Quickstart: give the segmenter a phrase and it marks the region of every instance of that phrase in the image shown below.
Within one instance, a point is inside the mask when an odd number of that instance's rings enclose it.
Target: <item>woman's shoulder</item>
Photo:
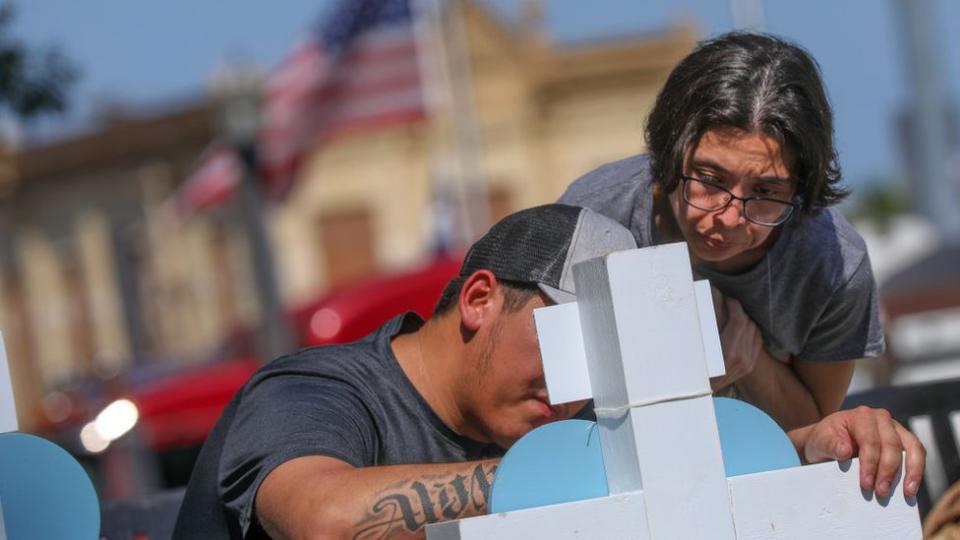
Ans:
[[[652,182],[650,181],[649,160],[646,155],[638,155],[603,165],[584,175],[572,183],[557,202],[586,207],[611,218],[631,229],[640,246],[651,244],[650,218],[652,207]]]
[[[794,252],[795,258],[810,270],[813,270],[836,287],[853,282],[862,282],[872,287],[873,281],[867,247],[862,237],[844,217],[840,211],[834,208],[827,208],[814,215],[804,218],[795,228],[789,248]]]
[[[577,197],[600,192],[609,192],[611,187],[618,186],[633,189],[643,185],[649,185],[649,181],[645,182],[636,180],[649,180],[649,156],[645,154],[640,154],[604,164],[586,173],[572,183],[561,198],[560,202],[569,197]]]

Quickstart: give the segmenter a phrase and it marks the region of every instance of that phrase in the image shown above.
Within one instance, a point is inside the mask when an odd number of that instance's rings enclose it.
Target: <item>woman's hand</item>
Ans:
[[[758,327],[743,310],[740,302],[732,298],[725,298],[714,290],[715,306],[719,305],[723,307],[717,311],[721,345],[723,353],[726,371],[725,375],[711,379],[711,386],[715,391],[721,389],[750,374],[756,366],[758,358],[763,350],[762,336]],[[715,301],[719,294],[721,302]]]
[[[889,411],[862,406],[855,409],[839,411],[826,417],[818,423],[790,432],[790,436],[798,450],[804,462],[813,463],[834,460],[842,460],[858,457],[860,461],[860,485],[865,490],[874,490],[880,496],[890,495],[894,478],[903,460],[902,452],[906,451],[906,468],[903,479],[903,491],[906,496],[911,497],[917,494],[923,475],[926,452],[920,440],[890,416]]]
[[[795,360],[788,364],[774,357],[764,348],[761,330],[743,309],[739,301],[720,296],[720,301],[716,302],[718,321],[723,320],[722,327],[718,324],[726,374],[710,380],[712,390],[722,395],[729,393],[758,407],[769,415],[782,427],[787,430],[811,424],[839,408],[853,372],[853,361],[818,362]]]

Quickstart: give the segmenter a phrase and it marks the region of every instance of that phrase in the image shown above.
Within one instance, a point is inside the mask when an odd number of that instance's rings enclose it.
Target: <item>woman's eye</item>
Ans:
[[[722,185],[722,181],[716,177],[709,175],[701,175],[697,178],[702,182],[707,184],[718,185]]]
[[[756,196],[781,200],[786,200],[789,198],[780,190],[759,187],[754,190]]]

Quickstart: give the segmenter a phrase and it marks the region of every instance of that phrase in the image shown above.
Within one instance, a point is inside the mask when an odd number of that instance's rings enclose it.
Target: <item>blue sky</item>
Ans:
[[[13,30],[18,37],[36,45],[58,45],[79,65],[83,75],[76,89],[71,117],[45,120],[36,130],[48,136],[67,131],[106,103],[119,101],[134,110],[154,108],[191,99],[204,92],[214,69],[233,59],[255,62],[267,68],[280,60],[302,30],[329,7],[332,0],[285,0],[279,3],[249,0],[171,0],[149,2],[132,0],[14,0],[18,13]],[[764,3],[766,30],[793,39],[810,50],[820,63],[835,111],[837,138],[846,180],[855,188],[874,181],[902,177],[902,157],[898,150],[893,118],[908,96],[896,0],[811,0],[792,2],[779,0]],[[594,40],[654,31],[684,17],[693,18],[707,37],[734,28],[728,0],[546,0],[549,33],[559,42]],[[932,0],[936,19],[935,35],[942,47],[938,61],[949,98],[956,104],[960,85],[960,2]],[[508,16],[516,14],[516,0],[489,0],[497,9]]]

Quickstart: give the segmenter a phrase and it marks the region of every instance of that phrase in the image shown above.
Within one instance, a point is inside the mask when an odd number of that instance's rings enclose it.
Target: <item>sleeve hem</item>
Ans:
[[[239,519],[239,523],[243,538],[247,538],[251,526],[255,518],[254,511],[256,496],[263,481],[274,469],[287,462],[300,457],[313,456],[325,456],[341,460],[355,467],[360,467],[353,456],[348,456],[341,452],[327,449],[304,448],[290,450],[280,454],[265,462],[252,484],[252,495],[244,507]]]
[[[884,351],[884,347],[869,347],[868,349],[855,352],[838,352],[819,354],[808,354],[798,355],[792,358],[796,360],[811,362],[834,362],[856,360],[867,358],[875,358],[880,356]]]

